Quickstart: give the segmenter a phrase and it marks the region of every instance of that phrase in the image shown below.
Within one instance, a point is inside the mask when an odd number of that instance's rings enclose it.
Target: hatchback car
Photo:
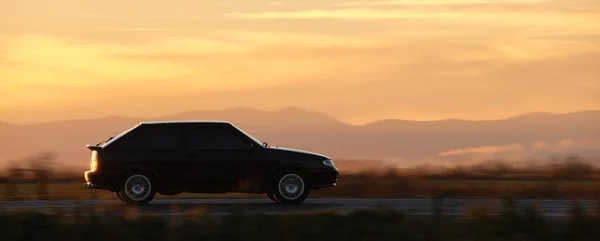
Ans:
[[[102,189],[115,192],[118,198],[127,204],[140,205],[148,204],[157,193],[164,195],[174,195],[182,193],[226,193],[231,192],[265,194],[276,203],[285,204],[301,204],[308,196],[310,190],[335,187],[340,174],[330,158],[322,155],[305,151],[274,147],[258,140],[232,124],[224,121],[183,121],[181,122],[140,122],[132,128],[115,137],[96,145],[86,145],[92,152],[90,171],[85,172],[85,188]]]

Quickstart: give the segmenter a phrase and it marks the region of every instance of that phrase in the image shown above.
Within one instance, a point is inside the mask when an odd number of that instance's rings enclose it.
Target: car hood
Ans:
[[[317,161],[321,161],[327,159],[329,159],[329,157],[316,153],[303,150],[296,149],[283,147],[275,147],[271,146],[267,148],[267,149],[274,154],[275,154],[281,157],[289,158],[296,159],[294,158],[304,159],[308,159]]]

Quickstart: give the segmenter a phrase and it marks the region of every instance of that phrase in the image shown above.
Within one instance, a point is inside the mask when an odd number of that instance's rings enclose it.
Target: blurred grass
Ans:
[[[178,219],[175,223],[173,219],[146,214],[99,215],[88,210],[87,215],[67,216],[63,213],[45,214],[25,210],[20,212],[0,213],[0,225],[4,228],[0,234],[0,240],[41,240],[80,241],[108,240],[115,241],[158,240],[163,241],[196,240],[225,241],[247,240],[276,241],[297,241],[301,240],[322,241],[371,241],[404,240],[477,241],[486,240],[527,241],[532,240],[548,241],[562,241],[597,240],[600,235],[600,216],[587,214],[575,205],[571,211],[569,216],[563,219],[553,219],[542,216],[534,208],[516,209],[507,202],[502,209],[502,215],[490,215],[483,209],[474,210],[465,218],[452,218],[441,216],[409,216],[395,211],[383,210],[353,211],[345,214],[329,213],[307,214],[248,214],[238,213],[226,216],[215,217],[201,213],[191,213]]]
[[[600,181],[521,181],[493,180],[489,181],[469,180],[412,180],[399,177],[344,176],[340,179],[337,187],[324,189],[312,192],[310,197],[327,198],[433,198],[437,197],[454,198],[501,198],[505,197],[520,198],[556,198],[579,199],[597,199],[600,195]],[[109,191],[85,189],[82,182],[67,181],[47,183],[45,188],[44,195],[40,195],[37,183],[17,183],[0,185],[0,200],[25,200],[44,199],[57,200],[61,199],[80,200],[92,199],[101,200],[117,200],[115,194]],[[156,199],[169,198],[265,198],[264,195],[231,193],[225,194],[196,194],[185,193],[174,196],[165,196],[157,194]],[[13,184],[16,192],[7,195],[7,188]]]
[[[416,180],[398,177],[378,178],[363,176],[340,179],[337,187],[313,193],[312,197],[359,197],[382,198],[431,198],[435,197],[456,198],[501,198],[505,197],[520,198],[559,198],[592,199],[600,197],[600,182],[596,181],[524,181],[489,180],[490,181],[472,180]]]
[[[311,197],[332,198],[434,198],[438,197],[451,198],[551,198],[574,199],[600,199],[600,169],[573,155],[563,160],[551,160],[544,164],[521,166],[517,167],[502,162],[494,161],[466,166],[458,166],[442,168],[436,167],[391,168],[346,172],[341,161],[341,175],[336,187],[311,192]],[[53,161],[57,156],[50,153],[44,153],[15,163],[0,173],[0,199],[7,200],[56,199],[117,199],[114,193],[102,190],[90,190],[83,187],[83,172],[57,167]],[[264,195],[248,194],[184,194],[169,196],[157,195],[157,198],[231,198],[235,197],[252,198],[264,198]],[[16,164],[29,163],[28,167]]]
[[[52,200],[87,200],[91,199],[96,200],[117,200],[115,193],[103,190],[85,189],[83,183],[84,182],[74,182],[65,182],[51,183],[47,184],[47,199]],[[5,196],[7,185],[0,185],[0,193],[4,194],[0,198],[1,200],[40,200],[38,191],[37,183],[20,183],[15,184],[17,192],[11,197]],[[166,196],[158,194],[157,193],[156,198],[214,198],[239,197],[254,197],[258,195],[247,194],[249,195],[241,194],[196,194],[185,193],[175,196]]]

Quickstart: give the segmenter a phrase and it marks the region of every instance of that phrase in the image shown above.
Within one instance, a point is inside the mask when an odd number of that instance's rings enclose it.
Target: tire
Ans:
[[[309,185],[308,181],[306,177],[302,172],[296,171],[285,171],[278,174],[274,180],[273,191],[274,196],[279,203],[287,205],[294,204],[300,204],[308,197],[309,193]]]
[[[125,203],[131,205],[145,205],[149,203],[154,197],[156,193],[155,186],[156,181],[152,176],[144,173],[134,173],[130,175],[127,175],[123,183],[123,189],[117,192],[118,197]]]
[[[276,203],[280,203],[279,202],[276,198],[274,194],[275,193],[269,192],[266,193],[266,194],[269,199]]]

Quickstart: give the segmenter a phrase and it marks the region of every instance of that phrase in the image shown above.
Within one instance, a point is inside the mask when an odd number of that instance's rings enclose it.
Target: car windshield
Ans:
[[[263,142],[250,135],[241,129],[234,125],[232,126],[237,129],[242,133],[251,139],[257,144],[261,145],[265,145],[265,142]]]

